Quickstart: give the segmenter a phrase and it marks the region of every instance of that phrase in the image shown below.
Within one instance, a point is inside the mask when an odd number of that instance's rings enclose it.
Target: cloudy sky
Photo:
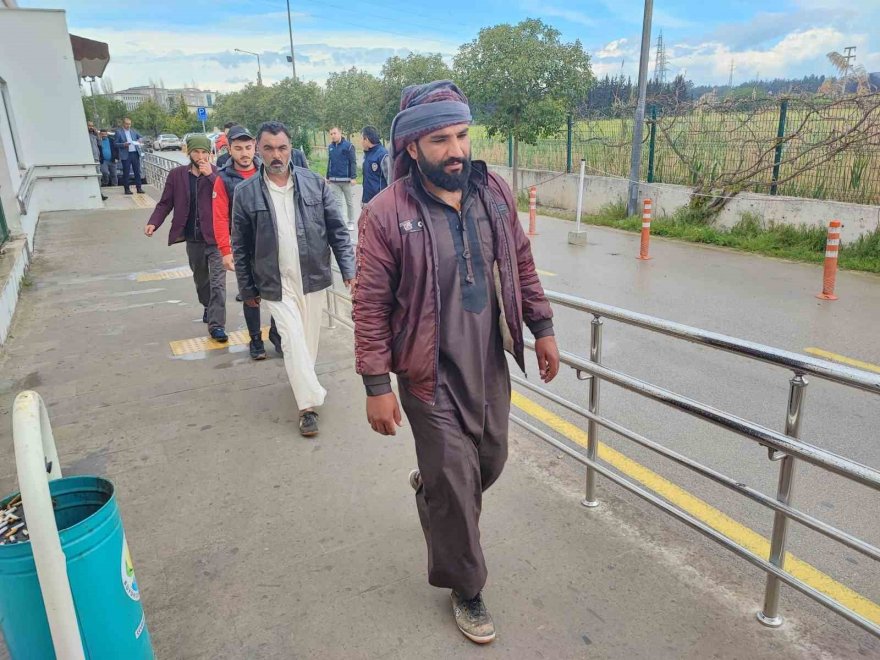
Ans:
[[[388,56],[413,52],[439,52],[451,60],[459,45],[475,38],[481,27],[538,17],[558,28],[566,40],[580,39],[592,57],[595,73],[636,75],[642,15],[642,0],[443,0],[360,0],[346,3],[342,0],[292,0],[294,43],[298,76],[323,83],[328,73],[355,66],[377,73]],[[104,0],[18,0],[21,7],[65,8],[71,33],[108,42],[112,60],[106,72],[116,90],[161,79],[168,88],[194,84],[204,89],[230,90],[256,78],[256,57],[235,52],[235,47],[260,53],[264,80],[271,83],[290,74],[286,0],[158,0],[111,3]],[[696,82],[726,84],[733,61],[735,83],[750,79],[834,73],[824,57],[828,51],[857,46],[857,60],[870,71],[880,71],[880,0],[776,0],[775,4],[760,0],[655,0],[653,43],[660,28],[666,40],[670,74],[684,73]]]

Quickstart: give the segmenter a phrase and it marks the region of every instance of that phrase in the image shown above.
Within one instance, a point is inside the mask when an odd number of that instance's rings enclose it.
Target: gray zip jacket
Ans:
[[[291,166],[294,179],[293,193],[296,206],[296,230],[304,293],[308,294],[328,288],[332,282],[330,255],[332,249],[344,280],[354,279],[355,273],[355,260],[349,232],[333,194],[323,178],[308,169]],[[236,186],[232,210],[232,241],[235,269],[241,296],[245,300],[261,297],[273,301],[281,301],[282,291],[278,255],[277,220],[264,175],[265,168],[262,164],[258,174]]]

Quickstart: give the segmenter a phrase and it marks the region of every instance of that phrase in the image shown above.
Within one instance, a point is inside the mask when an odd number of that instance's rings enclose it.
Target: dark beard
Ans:
[[[439,164],[434,164],[427,160],[420,148],[417,147],[418,151],[418,164],[420,172],[433,184],[445,190],[452,192],[463,190],[467,184],[471,171],[471,161],[469,157],[465,159],[454,158],[446,160]],[[452,174],[445,172],[443,168],[456,163],[462,163],[462,171]]]

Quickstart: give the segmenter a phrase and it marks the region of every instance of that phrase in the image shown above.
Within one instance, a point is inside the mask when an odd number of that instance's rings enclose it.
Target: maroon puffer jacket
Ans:
[[[359,222],[359,240],[357,252],[357,276],[353,296],[353,315],[355,326],[356,368],[375,395],[390,390],[390,371],[406,377],[411,394],[432,405],[435,397],[439,352],[439,291],[436,278],[436,254],[428,210],[414,192],[412,176],[408,176],[395,182],[376,196],[363,210]],[[524,370],[523,319],[537,338],[552,334],[552,312],[537,275],[528,240],[519,222],[513,195],[504,180],[488,171],[484,163],[475,161],[473,168],[478,193],[494,224],[495,248],[495,283],[503,314],[502,331],[505,349],[513,354],[520,368]]]

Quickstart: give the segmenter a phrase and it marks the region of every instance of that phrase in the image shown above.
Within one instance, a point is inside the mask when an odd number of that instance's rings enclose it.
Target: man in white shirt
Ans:
[[[235,269],[242,300],[252,308],[264,301],[276,322],[287,372],[300,413],[299,429],[302,436],[310,437],[319,433],[316,408],[323,404],[326,392],[318,380],[315,369],[321,326],[324,291],[333,282],[329,256],[332,249],[345,283],[349,286],[355,275],[354,255],[346,223],[327,183],[314,172],[291,164],[291,145],[289,130],[281,122],[265,122],[257,132],[257,148],[263,162],[258,173],[236,186],[232,211],[232,244]]]
[[[123,167],[123,181],[124,193],[128,195],[132,194],[130,187],[130,176],[133,171],[137,193],[143,193],[140,163],[141,134],[133,128],[131,119],[127,117],[123,119],[123,127],[117,130],[115,136],[115,142],[119,159]]]

